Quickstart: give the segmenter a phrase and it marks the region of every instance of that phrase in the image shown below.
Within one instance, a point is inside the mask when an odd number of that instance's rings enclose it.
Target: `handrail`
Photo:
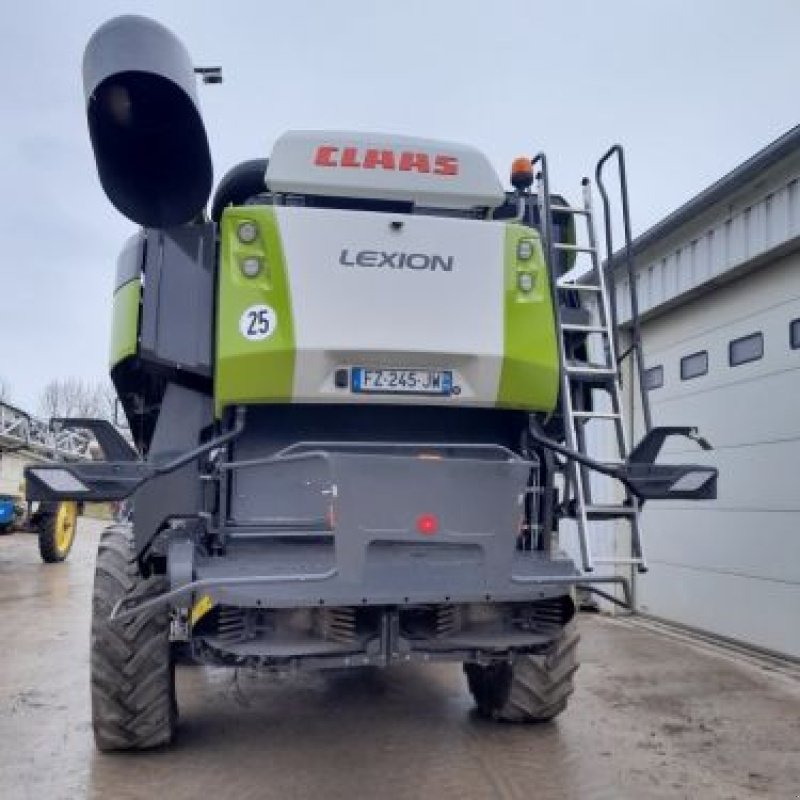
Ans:
[[[549,185],[549,179],[546,154],[540,151],[531,161],[532,169],[540,164],[540,170],[537,176],[539,183],[538,199],[540,210],[540,223],[544,240],[546,258],[551,280],[555,282],[556,277],[553,256],[552,218]]]
[[[612,260],[613,254],[613,244],[611,222],[610,201],[602,179],[603,168],[615,154],[617,157],[625,243],[624,253],[628,277],[631,308],[632,340],[632,349],[635,353],[639,387],[646,434],[653,428],[649,394],[644,381],[645,370],[640,327],[638,299],[634,270],[632,248],[632,241],[624,151],[621,145],[615,143],[598,161],[595,172],[596,182],[603,201],[606,248],[606,264],[609,268],[608,275],[613,344],[615,352],[619,352],[618,331],[618,321],[616,301],[616,290]]]

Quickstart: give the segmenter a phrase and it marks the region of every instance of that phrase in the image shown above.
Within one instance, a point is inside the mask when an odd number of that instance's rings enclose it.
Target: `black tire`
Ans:
[[[71,501],[64,501],[38,513],[34,521],[38,532],[38,540],[40,555],[44,563],[59,563],[65,560],[72,548],[76,534],[78,513],[77,504]]]
[[[481,715],[495,720],[509,722],[543,722],[551,720],[566,708],[569,696],[573,693],[573,676],[579,665],[577,659],[577,645],[579,637],[573,623],[565,627],[561,635],[544,654],[515,654],[512,663],[500,662],[486,666],[474,663],[465,663],[464,667],[469,687]]]
[[[131,525],[122,523],[111,526],[104,531],[98,549],[92,605],[91,648],[91,684],[92,720],[96,745],[100,751],[147,749],[168,744],[173,738],[177,721],[177,707],[175,695],[174,670],[170,655],[169,618],[167,609],[145,612],[124,623],[112,622],[108,618],[117,601],[129,596],[156,593],[166,590],[166,577],[160,576],[142,577],[135,555]]]

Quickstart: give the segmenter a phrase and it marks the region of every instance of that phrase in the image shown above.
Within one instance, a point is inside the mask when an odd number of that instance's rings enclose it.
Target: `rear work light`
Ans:
[[[530,239],[520,239],[517,243],[517,256],[518,260],[527,261],[533,257],[535,250],[534,242]]]
[[[244,275],[249,278],[255,278],[260,274],[262,267],[262,263],[260,258],[254,256],[250,256],[242,260],[241,265],[241,270]]]
[[[248,221],[242,221],[237,228],[237,235],[240,241],[244,244],[250,244],[254,243],[258,236],[258,228],[254,222]]]
[[[519,290],[524,293],[529,293],[533,290],[535,283],[535,279],[533,274],[529,272],[519,272],[517,278],[517,285]]]

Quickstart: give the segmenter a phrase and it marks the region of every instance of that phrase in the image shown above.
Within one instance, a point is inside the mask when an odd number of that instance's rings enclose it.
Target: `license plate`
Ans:
[[[352,391],[356,393],[388,393],[434,395],[451,395],[453,385],[452,371],[446,370],[392,369],[377,369],[354,367],[351,372],[351,383]]]

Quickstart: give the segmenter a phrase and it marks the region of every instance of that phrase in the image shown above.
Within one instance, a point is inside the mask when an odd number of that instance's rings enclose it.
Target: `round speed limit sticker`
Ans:
[[[273,335],[277,327],[277,315],[273,308],[267,305],[261,304],[251,306],[244,311],[240,318],[239,329],[242,336],[251,341],[258,341],[263,340]]]

